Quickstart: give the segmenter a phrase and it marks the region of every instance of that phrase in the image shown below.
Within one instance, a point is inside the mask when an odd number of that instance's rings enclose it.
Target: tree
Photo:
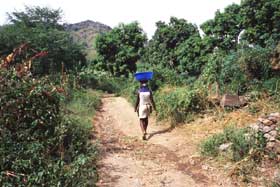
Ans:
[[[176,60],[177,60],[179,64],[177,68],[179,72],[187,73],[187,75],[192,76],[197,76],[201,73],[201,69],[204,64],[206,63],[207,59],[205,58],[209,52],[208,52],[204,42],[202,38],[198,35],[197,36],[193,36],[189,38],[177,47],[176,52],[175,50]]]
[[[214,45],[212,47],[213,50],[216,46],[217,47],[223,50],[228,51],[234,49],[236,49],[238,42],[238,37],[240,33],[243,29],[242,22],[242,17],[240,13],[240,5],[234,4],[231,5],[225,8],[224,12],[217,11],[215,15],[214,19],[209,20],[202,24],[201,27],[206,36],[212,38],[212,44],[211,42],[210,45]]]
[[[21,24],[26,26],[27,27],[35,27],[40,26],[46,28],[55,28],[59,30],[64,30],[62,25],[58,22],[61,22],[62,16],[62,10],[60,9],[50,9],[46,7],[31,7],[25,6],[25,11],[23,12],[16,12],[8,13],[8,17],[10,21],[11,22],[15,24]]]
[[[1,56],[11,53],[13,49],[24,43],[28,43],[31,49],[29,53],[35,53],[39,51],[47,51],[49,55],[33,62],[33,73],[38,74],[47,74],[61,71],[62,64],[65,65],[66,70],[72,70],[84,65],[85,65],[85,56],[82,51],[82,47],[74,43],[69,34],[64,29],[60,23],[61,19],[61,10],[55,10],[47,8],[33,7],[26,7],[24,12],[13,12],[9,14],[10,24],[2,26],[0,29],[0,52]],[[16,62],[20,63],[20,60]]]
[[[243,0],[241,3],[241,11],[243,18],[244,16],[243,23],[245,30],[242,38],[252,44],[256,44],[264,47],[270,42],[277,44],[280,39],[280,0]]]
[[[118,76],[123,76],[121,75],[127,76],[131,73],[136,72],[136,63],[140,58],[143,51],[144,46],[147,40],[147,38],[143,31],[137,22],[134,22],[126,25],[121,23],[118,27],[114,28],[109,32],[99,35],[96,39],[95,47],[99,56],[99,61],[104,65],[99,65],[99,67],[103,67],[113,75]]]
[[[155,65],[160,65],[164,67],[172,68],[178,70],[178,66],[180,66],[180,62],[176,61],[178,60],[176,56],[175,52],[180,45],[185,41],[192,37],[200,37],[199,34],[198,28],[194,25],[190,23],[183,19],[180,19],[173,17],[170,18],[170,23],[167,24],[161,21],[156,23],[157,28],[154,35],[149,44],[146,50],[145,58],[143,60],[148,63]],[[181,68],[180,69],[181,72]]]

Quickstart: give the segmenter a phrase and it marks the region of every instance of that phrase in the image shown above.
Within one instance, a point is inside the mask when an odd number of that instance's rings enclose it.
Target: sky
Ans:
[[[7,24],[7,12],[18,11],[24,10],[24,6],[46,6],[55,9],[61,8],[63,12],[63,22],[70,23],[74,23],[87,20],[98,21],[111,27],[115,27],[120,23],[129,23],[133,21],[138,21],[143,29],[147,34],[150,39],[156,28],[155,23],[158,21],[163,21],[168,23],[171,16],[174,16],[178,18],[183,18],[192,23],[199,25],[208,20],[214,18],[215,13],[218,9],[222,11],[227,6],[233,3],[240,4],[240,0],[9,0],[1,4],[0,11],[0,25]]]

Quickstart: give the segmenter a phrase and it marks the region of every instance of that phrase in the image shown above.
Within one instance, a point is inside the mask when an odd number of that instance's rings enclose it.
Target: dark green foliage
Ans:
[[[205,64],[206,60],[204,57],[206,54],[206,48],[204,45],[203,41],[199,35],[195,36],[193,36],[188,39],[178,46],[177,50],[175,52],[176,58],[179,64],[177,68],[178,71],[186,74],[186,76],[198,76],[201,72],[202,66]]]
[[[142,62],[137,64],[137,71],[141,72],[142,71],[151,71],[154,73],[153,78],[153,79],[149,81],[149,85],[150,85],[152,90],[157,90],[165,85],[180,86],[184,85],[189,77],[187,74],[188,73],[183,73],[179,74],[176,70],[169,68],[167,68],[162,65],[153,65],[146,63],[145,63]]]
[[[55,28],[59,30],[63,30],[63,27],[58,23],[61,21],[62,17],[62,12],[60,9],[54,10],[52,10],[46,7],[43,8],[39,7],[31,7],[25,6],[25,11],[23,12],[16,12],[8,13],[8,15],[9,19],[12,23],[21,25],[20,24],[24,25],[28,27],[35,27],[38,25],[40,25],[45,28]]]
[[[224,58],[221,69],[219,77],[219,82],[221,85],[222,92],[231,92],[237,94],[244,94],[247,90],[249,84],[248,83],[248,79],[245,74],[242,70],[240,64],[237,62],[239,57],[238,57],[237,53],[233,52],[232,52]]]
[[[258,46],[254,47],[255,48],[245,47],[243,48],[238,51],[238,59],[237,63],[239,64],[242,69],[243,72],[247,75],[248,79],[252,80],[253,79],[264,80],[269,78],[271,72],[270,57],[272,53],[271,49],[267,48],[263,48]]]
[[[240,66],[236,63],[238,58],[237,59],[236,53],[232,53],[229,55],[222,51],[214,51],[216,52],[210,55],[209,56],[208,61],[206,65],[205,65],[202,73],[199,79],[196,83],[197,87],[206,86],[206,87],[211,84],[216,83],[214,82],[218,83],[221,92],[230,92],[237,93],[241,91],[241,89],[246,89],[245,82],[246,84],[246,78],[244,74],[241,70]]]
[[[201,81],[207,85],[217,82],[220,86],[221,92],[229,92],[237,94],[242,94],[253,89],[260,81],[267,80],[271,75],[271,66],[269,63],[271,53],[271,49],[269,49],[258,47],[250,48],[252,47],[243,47],[234,52],[228,54],[223,51],[218,50],[210,56],[209,54],[208,63],[204,67],[201,75],[199,81]]]
[[[28,56],[34,55],[40,51],[47,51],[48,55],[33,62],[32,70],[33,74],[38,74],[40,75],[60,72],[62,69],[62,62],[66,70],[75,70],[80,68],[85,65],[85,56],[82,51],[83,48],[73,42],[69,34],[63,28],[61,24],[61,10],[53,10],[48,8],[32,7],[26,7],[25,11],[21,12],[14,12],[8,15],[11,24],[2,26],[0,29],[0,56],[10,54],[14,48],[18,47],[22,44],[26,43],[29,45]],[[14,63],[21,63],[22,57],[16,58]]]
[[[279,77],[275,77],[270,79],[269,79],[263,82],[262,86],[264,90],[269,92],[272,95],[279,96],[280,92],[280,79]]]
[[[277,0],[243,0],[240,5],[233,4],[225,8],[223,12],[217,11],[214,18],[203,23],[201,27],[206,36],[211,38],[211,42],[208,43],[212,48],[217,47],[220,49],[227,51],[233,50],[237,49],[238,39],[241,41],[246,41],[251,44],[258,45],[265,47],[269,45],[276,45],[280,39],[280,33],[279,35],[280,26],[279,22],[280,14],[280,2]]]
[[[43,79],[35,81],[27,78],[23,79],[18,79],[12,71],[0,70],[0,142],[0,182],[1,186],[86,186],[90,178],[95,177],[94,165],[94,161],[96,150],[93,146],[89,144],[88,138],[90,134],[89,127],[79,126],[79,120],[73,116],[63,117],[61,111],[61,96],[54,91],[48,79]],[[97,103],[87,107],[96,107]]]
[[[219,75],[222,69],[223,59],[225,58],[226,54],[222,51],[214,51],[216,52],[211,55],[210,54],[207,63],[204,67],[201,75],[200,78],[201,81],[207,84],[217,82],[219,81]]]
[[[175,69],[176,71],[183,72],[187,71],[185,64],[187,63],[191,63],[192,57],[197,55],[194,51],[191,57],[185,57],[189,59],[182,62],[182,66],[180,60],[182,59],[177,59],[176,52],[177,49],[182,43],[191,38],[194,37],[193,41],[194,40],[199,40],[200,38],[198,28],[194,25],[190,23],[183,19],[179,19],[171,16],[169,24],[162,22],[156,22],[157,29],[153,37],[149,42],[148,47],[144,50],[146,50],[143,58],[143,62],[155,65],[161,65],[162,67]],[[184,52],[182,48],[179,52],[181,56],[187,55],[190,50]]]
[[[227,7],[226,7],[224,11],[222,12],[218,10],[215,15],[214,19],[207,21],[201,25],[201,27],[206,36],[211,38],[212,42],[207,44],[211,45],[208,47],[212,49],[216,48],[217,47],[222,50],[229,51],[237,48],[238,41],[238,37],[243,28],[242,25],[242,17],[240,13],[241,8],[240,5],[234,4],[231,5]]]
[[[139,26],[138,22],[134,22],[126,25],[125,24],[121,24],[117,27],[113,29],[109,32],[99,35],[96,39],[96,49],[98,53],[99,57],[98,63],[101,63],[100,67],[104,70],[108,71],[113,75],[118,77],[123,76],[127,76],[131,73],[136,72],[136,63],[140,58],[143,51],[144,45],[147,39],[143,31]]]
[[[280,17],[280,0],[243,0],[241,3],[241,14],[243,18],[243,25],[245,32],[242,38],[252,44],[256,44],[264,47],[271,43],[276,45],[280,39],[280,25],[279,21]]]

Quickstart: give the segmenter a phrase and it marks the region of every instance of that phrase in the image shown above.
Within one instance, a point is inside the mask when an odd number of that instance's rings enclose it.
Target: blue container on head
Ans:
[[[151,80],[153,76],[153,72],[139,72],[134,74],[136,80],[139,81],[146,81]]]

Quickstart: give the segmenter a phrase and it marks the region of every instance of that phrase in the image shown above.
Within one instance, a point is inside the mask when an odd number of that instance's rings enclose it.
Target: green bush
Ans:
[[[86,186],[90,178],[96,177],[94,165],[94,161],[96,150],[93,146],[89,144],[89,137],[90,133],[89,129],[79,125],[79,121],[71,117],[63,117],[61,110],[61,101],[60,96],[53,88],[48,80],[40,79],[42,80],[21,79],[17,78],[12,71],[0,70],[0,172],[0,186]]]
[[[120,95],[128,99],[129,102],[133,104],[136,102],[137,97],[137,93],[139,89],[140,85],[139,82],[135,81],[132,79],[128,79],[126,85],[117,93]],[[151,87],[150,85],[149,87]]]
[[[219,152],[218,147],[226,141],[226,136],[222,133],[218,134],[216,134],[214,135],[202,142],[201,147],[201,153],[206,156],[217,156]]]
[[[86,115],[88,114],[93,115],[93,114],[98,107],[100,106],[101,102],[101,93],[96,91],[90,90],[86,90],[80,89],[78,90],[72,90],[72,99],[68,102],[66,107],[70,110],[73,110],[75,114],[79,113],[81,115]]]
[[[155,66],[151,69],[154,73],[154,77],[150,84],[152,89],[155,90],[166,85],[181,86],[185,84],[187,79],[187,75],[183,74],[179,74],[179,73],[172,69],[165,68],[160,66]]]
[[[128,78],[118,77],[114,77],[107,72],[101,71],[96,71],[94,65],[93,67],[89,67],[84,69],[79,73],[78,78],[78,84],[84,88],[90,88],[110,93],[119,93],[123,88],[127,86],[126,84],[128,83]]]
[[[269,79],[263,82],[262,87],[265,91],[267,91],[272,95],[279,95],[280,91],[280,77],[276,77]]]
[[[240,66],[237,62],[238,60],[238,56],[236,52],[233,52],[228,55],[224,57],[223,62],[221,65],[221,71],[219,72],[218,79],[219,82],[221,87],[221,92],[226,93],[224,92],[229,92],[237,94],[242,94],[246,92],[248,88],[248,79],[245,75]]]
[[[271,78],[271,72],[270,57],[272,53],[270,49],[262,48],[257,46],[253,47],[243,46],[236,51],[232,51],[228,53],[217,49],[214,53],[209,56],[208,61],[204,67],[201,76],[199,77],[200,85],[207,85],[211,84],[215,82],[219,83],[221,93],[227,93],[242,94],[258,87],[263,83],[261,82]]]
[[[187,87],[182,87],[180,88],[176,88],[175,90],[163,91],[165,90],[159,91],[155,94],[155,98],[157,106],[158,114],[158,119],[161,120],[166,119],[170,119],[174,124],[183,122],[194,113],[200,112],[206,108],[207,103],[204,96],[200,91],[201,90],[192,90]]]
[[[203,155],[210,156],[214,156],[212,157],[218,156],[219,152],[219,146],[225,143],[232,143],[231,147],[231,151],[232,155],[231,156],[233,161],[238,161],[245,157],[249,152],[249,150],[253,145],[254,140],[251,139],[246,137],[247,132],[248,133],[246,129],[240,129],[230,126],[226,128],[225,128],[223,132],[223,133],[216,134],[208,138],[201,143],[201,152]]]
[[[231,127],[224,129],[224,133],[227,138],[228,141],[232,143],[231,147],[232,153],[232,158],[234,161],[238,161],[245,157],[249,152],[249,150],[251,143],[249,139],[247,138],[246,137],[247,130],[245,129],[239,129]]]
[[[244,47],[238,50],[237,54],[238,56],[238,60],[237,62],[240,66],[242,70],[247,76],[250,80],[255,79],[261,80],[265,80],[269,78],[271,74],[271,70],[270,59],[272,52],[273,51],[269,48],[264,48],[257,46],[253,47]]]

